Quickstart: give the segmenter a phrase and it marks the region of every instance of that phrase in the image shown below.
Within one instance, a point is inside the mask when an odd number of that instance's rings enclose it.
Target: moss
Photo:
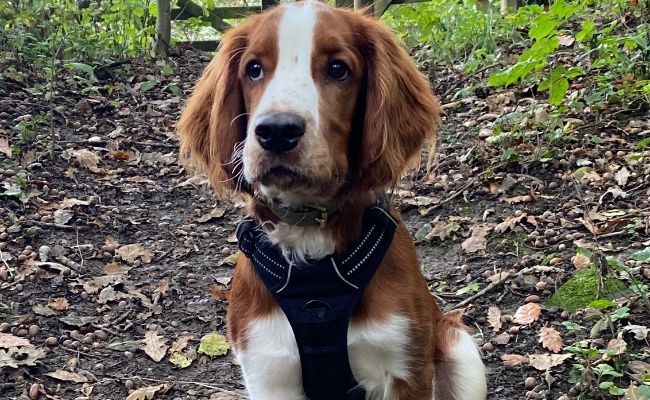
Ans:
[[[608,277],[603,277],[603,286],[601,296],[598,298],[598,284],[600,277],[599,273],[593,268],[589,268],[577,272],[574,277],[569,280],[559,288],[546,303],[550,306],[560,307],[571,311],[588,306],[592,302],[599,299],[607,299],[612,300],[618,297],[628,289],[624,282],[616,278]]]

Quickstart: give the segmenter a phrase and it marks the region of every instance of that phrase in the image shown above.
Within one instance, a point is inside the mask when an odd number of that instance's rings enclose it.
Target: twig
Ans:
[[[459,189],[452,195],[443,200],[437,204],[430,207],[426,209],[424,216],[428,215],[432,211],[439,208],[445,204],[450,202],[462,194],[465,190],[471,186],[478,180],[488,173],[488,172],[492,172],[496,169],[500,168],[503,164],[498,165],[487,169],[477,175]]]
[[[155,382],[177,384],[189,384],[198,386],[219,391],[219,392],[228,394],[244,399],[248,399],[248,397],[239,393],[226,389],[213,385],[206,383],[194,381],[174,380],[165,380],[135,376],[134,378],[137,378],[142,380]]]
[[[483,289],[468,298],[453,306],[449,309],[452,310],[463,307],[478,298],[484,295],[488,292],[492,290],[496,287],[501,285],[508,279],[516,275],[514,275],[509,272],[505,272],[503,276],[496,282],[492,282],[487,286]]]
[[[83,229],[86,227],[78,227],[74,226],[55,223],[51,223],[38,221],[29,221],[28,223],[31,225],[35,225],[60,229],[67,230]]]

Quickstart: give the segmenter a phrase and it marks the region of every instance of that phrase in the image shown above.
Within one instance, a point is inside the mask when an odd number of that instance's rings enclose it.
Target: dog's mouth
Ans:
[[[273,186],[285,189],[300,186],[309,185],[310,180],[307,176],[291,168],[284,166],[274,166],[264,173],[261,177],[260,182],[266,186]]]

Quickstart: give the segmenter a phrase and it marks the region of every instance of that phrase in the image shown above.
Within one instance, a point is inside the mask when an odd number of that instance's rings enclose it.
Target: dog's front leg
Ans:
[[[247,389],[251,400],[304,400],[305,396],[302,387],[302,381],[299,354],[294,334],[286,317],[281,311],[251,322],[247,329],[247,337],[245,349],[237,351],[237,358],[241,365]]]

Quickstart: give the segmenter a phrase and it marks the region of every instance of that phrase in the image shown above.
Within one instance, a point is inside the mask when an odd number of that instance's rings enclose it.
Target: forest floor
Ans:
[[[210,332],[225,333],[224,319],[236,245],[234,229],[242,214],[241,201],[217,202],[202,178],[190,175],[178,165],[178,143],[174,130],[186,95],[209,58],[190,52],[170,61],[171,69],[126,63],[105,69],[100,82],[66,74],[53,97],[42,80],[18,68],[0,82],[0,398],[101,399],[245,399],[240,370],[230,351],[224,356],[209,356],[199,345]],[[636,144],[650,135],[647,110],[603,109],[596,121],[591,114],[565,116],[560,129],[573,139],[558,145],[545,142],[540,132],[512,138],[507,145],[491,142],[494,125],[517,113],[527,118],[513,122],[511,132],[530,121],[545,122],[547,105],[526,90],[488,91],[460,99],[451,98],[471,78],[452,71],[439,71],[431,78],[444,106],[445,116],[433,171],[406,178],[392,197],[416,241],[424,275],[443,309],[465,308],[465,320],[482,347],[488,371],[489,399],[569,399],[588,394],[605,399],[607,390],[596,387],[605,380],[622,389],[641,384],[648,369],[647,327],[650,323],[647,299],[626,288],[649,283],[650,271],[641,251],[650,247],[649,152]],[[580,269],[595,269],[593,296],[606,294],[609,277],[618,277],[615,293],[607,293],[614,302],[600,309],[578,307],[576,311],[556,305],[549,298]],[[611,360],[620,376],[601,374],[598,366]],[[566,349],[585,339],[585,354]],[[613,267],[604,257],[619,260]]]

